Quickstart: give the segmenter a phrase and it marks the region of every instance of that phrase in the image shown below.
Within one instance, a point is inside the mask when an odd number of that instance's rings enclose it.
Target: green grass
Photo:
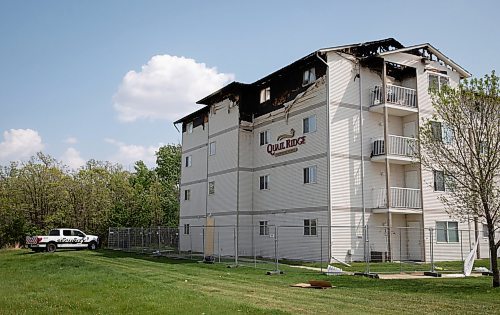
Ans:
[[[374,263],[369,263],[369,268],[370,272],[383,273],[418,272],[431,271],[431,263],[406,262],[396,262]],[[442,273],[463,273],[463,261],[440,261],[434,263],[435,271]],[[366,272],[366,263],[362,262],[352,262],[350,267],[336,263],[331,265],[340,268],[344,271],[349,272]],[[306,262],[294,261],[280,260],[280,263],[291,265],[296,265],[307,266],[327,269],[328,263],[324,262]],[[476,259],[474,263],[474,267],[484,267],[489,269],[490,264],[489,259]]]
[[[491,289],[491,278],[395,280],[380,280],[349,276],[329,277],[296,271],[274,276],[267,276],[262,270],[245,267],[229,268],[222,264],[207,265],[191,261],[173,260],[109,251],[59,251],[53,254],[43,253],[36,254],[23,250],[2,250],[0,254],[0,314],[77,314],[81,313],[104,314],[142,313],[147,314],[263,314],[380,313],[389,314],[412,313],[500,313],[500,289]],[[336,288],[325,290],[290,288],[290,284],[305,282],[310,279],[327,279],[332,281]]]

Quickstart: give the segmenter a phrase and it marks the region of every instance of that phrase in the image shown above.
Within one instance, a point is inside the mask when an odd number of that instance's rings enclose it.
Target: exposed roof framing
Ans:
[[[469,72],[460,66],[451,59],[439,51],[439,50],[428,43],[416,45],[385,52],[379,54],[383,56],[395,53],[399,53],[404,52],[416,55],[431,60],[439,62],[444,66],[448,66],[452,69],[456,71],[460,74],[462,78],[467,78],[471,76]]]

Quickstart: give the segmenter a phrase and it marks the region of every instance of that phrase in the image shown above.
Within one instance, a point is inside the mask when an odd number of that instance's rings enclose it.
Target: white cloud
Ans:
[[[72,147],[69,147],[64,153],[61,158],[62,162],[66,165],[73,169],[77,169],[84,165],[85,165],[86,161],[82,158],[79,151]]]
[[[66,138],[64,141],[64,143],[71,144],[76,144],[78,142],[77,138],[73,137],[69,136],[71,137]]]
[[[210,94],[234,80],[234,74],[218,73],[216,68],[209,68],[203,63],[198,63],[194,60],[189,58],[166,55],[156,55],[151,58],[146,65],[142,65],[141,72],[129,71],[124,77],[121,84],[113,98],[114,107],[117,112],[121,121],[130,122],[140,119],[160,119],[175,120],[201,107],[195,104],[196,101]]]
[[[147,146],[131,144],[126,144],[122,142],[112,139],[106,137],[105,141],[115,146],[118,150],[108,160],[119,163],[125,166],[131,166],[137,161],[141,160],[145,162],[148,166],[153,166],[156,160],[155,154],[158,150],[163,144],[161,143],[155,146],[153,145]]]
[[[30,129],[11,129],[3,132],[3,142],[0,142],[0,161],[6,162],[28,158],[37,152],[42,150],[44,147],[41,136],[39,135],[37,131]]]

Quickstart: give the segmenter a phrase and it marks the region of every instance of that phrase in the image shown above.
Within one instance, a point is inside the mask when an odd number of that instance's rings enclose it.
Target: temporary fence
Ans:
[[[269,225],[247,226],[191,226],[187,225],[177,228],[163,227],[149,228],[115,227],[109,229],[108,248],[125,251],[145,253],[239,266],[247,266],[277,272],[284,270],[288,272],[299,271],[324,272],[331,263],[347,271],[366,273],[437,272],[448,272],[459,273],[463,272],[463,262],[478,240],[477,254],[482,258],[489,258],[488,240],[483,234],[473,230],[461,230],[448,226],[442,229],[405,227],[321,226],[311,224],[306,226],[283,226]]]

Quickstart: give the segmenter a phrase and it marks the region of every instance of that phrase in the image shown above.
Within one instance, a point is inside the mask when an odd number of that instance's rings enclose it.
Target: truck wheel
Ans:
[[[96,250],[97,248],[97,243],[95,242],[90,242],[89,246],[88,247],[89,250]]]
[[[47,252],[51,252],[51,253],[56,251],[57,247],[55,243],[51,243],[47,244]]]

